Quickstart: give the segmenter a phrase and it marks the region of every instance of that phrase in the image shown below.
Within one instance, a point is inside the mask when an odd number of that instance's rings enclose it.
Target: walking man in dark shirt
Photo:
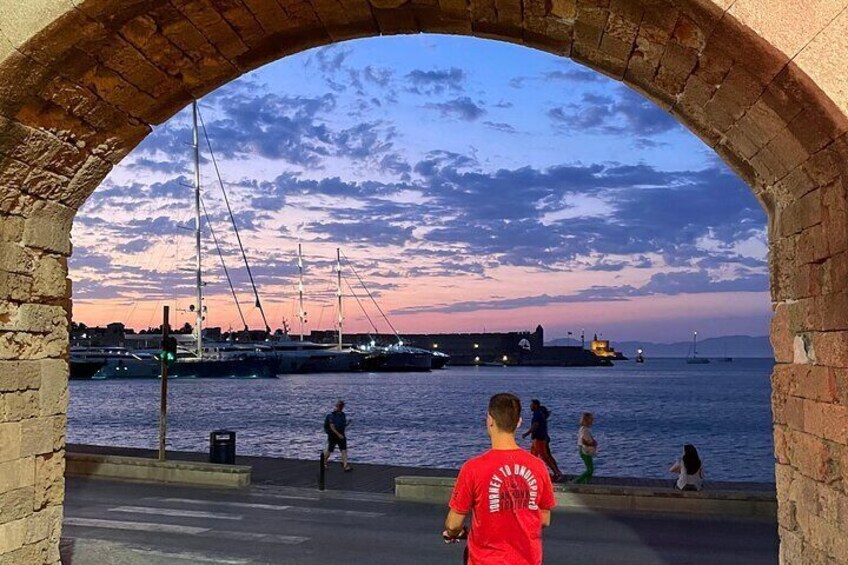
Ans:
[[[522,434],[525,439],[529,434],[531,438],[531,453],[544,461],[553,473],[553,481],[555,482],[560,479],[562,475],[552,454],[550,448],[550,439],[547,422],[550,412],[546,407],[542,406],[538,399],[532,399],[530,405],[532,416],[531,425],[530,429]]]
[[[352,467],[348,464],[347,452],[346,429],[351,423],[344,412],[345,403],[341,400],[336,403],[335,410],[331,412],[325,417],[324,428],[328,438],[328,446],[325,452],[325,466],[328,466],[330,457],[336,446],[338,446],[342,459],[343,471],[348,472],[352,471]]]

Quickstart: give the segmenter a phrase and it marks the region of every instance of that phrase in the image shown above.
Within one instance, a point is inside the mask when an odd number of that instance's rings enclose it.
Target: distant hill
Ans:
[[[773,351],[768,336],[726,336],[699,340],[698,351],[699,356],[708,357],[766,358],[773,357]],[[631,341],[619,342],[612,341],[610,346],[630,357],[634,356],[637,349],[642,348],[646,357],[671,357],[684,358],[691,354],[692,341],[687,341],[667,344]],[[569,340],[563,338],[550,341],[547,345],[573,345],[577,342],[573,338]]]

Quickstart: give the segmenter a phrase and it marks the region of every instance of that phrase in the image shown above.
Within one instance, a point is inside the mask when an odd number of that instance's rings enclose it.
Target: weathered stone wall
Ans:
[[[67,323],[71,297],[65,274],[73,214],[113,166],[150,132],[150,125],[164,121],[194,98],[264,63],[304,49],[356,37],[399,33],[440,32],[479,36],[518,43],[567,56],[626,83],[672,113],[725,159],[751,187],[769,213],[772,283],[775,314],[772,333],[778,365],[774,375],[774,410],[782,560],[786,563],[848,563],[848,299],[848,222],[846,212],[848,77],[843,68],[848,55],[848,0],[271,0],[0,0],[0,563],[55,563],[61,513],[64,430],[67,390]]]

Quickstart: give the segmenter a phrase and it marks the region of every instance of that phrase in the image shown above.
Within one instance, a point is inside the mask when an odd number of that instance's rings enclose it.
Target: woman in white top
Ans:
[[[703,465],[694,446],[690,444],[685,444],[682,458],[670,468],[670,472],[679,475],[676,484],[678,489],[686,491],[700,491],[703,486]]]
[[[577,440],[580,456],[586,468],[585,472],[575,479],[573,483],[582,484],[588,484],[592,480],[594,469],[593,459],[596,454],[598,444],[591,432],[591,427],[594,421],[594,416],[587,412],[582,414]]]

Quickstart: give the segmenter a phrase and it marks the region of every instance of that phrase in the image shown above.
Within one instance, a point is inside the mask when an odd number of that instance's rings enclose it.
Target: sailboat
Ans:
[[[707,358],[697,356],[697,330],[693,334],[693,344],[692,357],[688,357],[686,360],[686,364],[709,364],[710,360]]]

